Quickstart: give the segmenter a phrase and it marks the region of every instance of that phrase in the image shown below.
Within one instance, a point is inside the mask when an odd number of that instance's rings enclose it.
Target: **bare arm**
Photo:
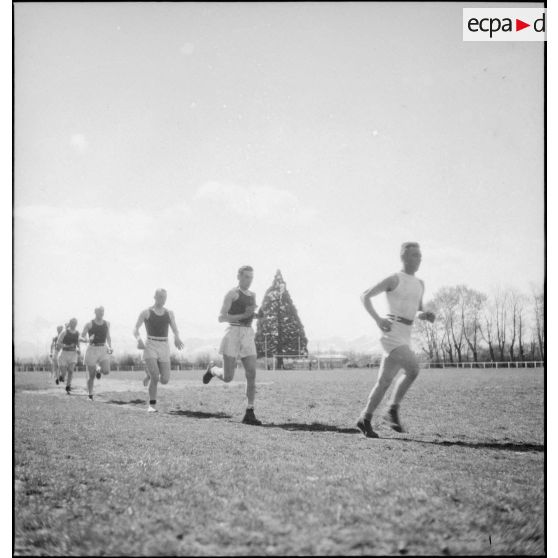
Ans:
[[[260,309],[258,312],[255,311],[258,306],[256,302],[256,296],[254,293],[254,312],[252,316],[255,319],[261,319],[264,317],[263,312],[261,308]]]
[[[417,315],[417,318],[421,320],[426,320],[431,322],[432,324],[435,320],[435,315],[434,313],[429,311],[425,312],[423,310],[423,296],[422,294],[419,305],[419,311]],[[422,280],[421,279],[421,283],[423,287],[423,293],[424,295],[424,284]]]
[[[361,296],[361,301],[369,315],[376,321],[378,327],[384,331],[389,331],[391,328],[391,322],[388,320],[381,317],[376,311],[372,304],[371,299],[372,298],[384,292],[390,291],[397,287],[398,283],[398,279],[396,275],[393,275],[386,278],[374,286],[364,292]]]
[[[140,339],[139,327],[140,328],[144,322],[149,316],[149,310],[145,310],[140,313],[140,314],[133,330],[133,334],[136,340]]]
[[[220,314],[218,320],[220,322],[226,322],[230,323],[238,321],[252,316],[255,307],[248,307],[244,313],[232,315],[228,313],[230,309],[232,304],[237,297],[238,296],[235,290],[230,290],[227,294],[224,299]]]
[[[184,343],[181,341],[175,319],[173,311],[169,311],[170,325],[174,335],[174,343],[176,347],[181,351],[184,347]]]
[[[137,349],[145,349],[145,346],[139,332],[139,329],[144,322],[149,316],[149,310],[143,310],[140,314],[133,330],[133,334],[137,342]]]
[[[88,341],[86,335],[88,335],[88,333],[90,328],[91,322],[88,322],[84,327],[80,340],[80,341],[85,342],[87,342]]]
[[[112,346],[110,332],[110,324],[108,321],[106,322],[107,326],[106,342],[108,347],[111,352],[112,350]]]

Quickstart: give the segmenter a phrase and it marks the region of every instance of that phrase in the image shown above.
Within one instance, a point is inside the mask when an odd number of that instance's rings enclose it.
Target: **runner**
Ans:
[[[400,254],[404,270],[388,277],[362,294],[361,299],[366,310],[375,321],[382,332],[381,343],[384,350],[377,381],[369,396],[367,405],[356,424],[366,437],[377,438],[377,433],[372,429],[371,422],[372,416],[398,372],[403,368],[403,373],[397,381],[391,397],[387,418],[391,428],[398,432],[404,432],[399,419],[399,406],[405,394],[419,373],[419,364],[410,346],[412,326],[415,318],[434,322],[436,316],[431,312],[423,312],[424,282],[414,276],[421,263],[422,257],[419,244],[415,242],[407,242],[402,245]],[[376,311],[371,302],[371,298],[383,292],[386,293],[389,310],[388,318],[382,318]]]
[[[102,374],[109,375],[110,367],[110,355],[112,352],[109,322],[104,320],[104,307],[100,306],[94,310],[95,318],[86,324],[82,333],[82,341],[88,343],[84,359],[88,374],[87,387],[89,400],[93,400],[93,387],[95,378],[100,379]]]
[[[257,425],[263,424],[255,417],[254,405],[256,390],[256,363],[257,353],[254,338],[254,331],[251,326],[253,319],[261,317],[255,315],[256,303],[256,296],[249,289],[253,280],[253,268],[249,266],[243,266],[237,271],[238,286],[230,290],[225,297],[219,318],[219,322],[227,322],[229,325],[223,338],[219,351],[223,356],[224,368],[218,368],[211,361],[202,379],[203,383],[208,384],[215,377],[227,383],[231,381],[234,377],[238,357],[240,357],[245,370],[247,406],[242,423]]]
[[[55,383],[59,386],[59,371],[58,360],[59,352],[56,347],[58,338],[63,329],[63,326],[57,326],[57,335],[51,339],[50,352],[49,356],[51,361],[51,377],[55,377]]]
[[[154,296],[156,304],[140,313],[133,334],[137,341],[139,349],[144,351],[143,358],[146,364],[147,375],[143,385],[149,385],[149,399],[148,412],[157,412],[157,388],[159,380],[162,384],[168,384],[170,377],[170,351],[168,341],[168,330],[170,326],[174,334],[174,344],[177,349],[182,350],[184,345],[180,339],[173,312],[164,307],[167,297],[166,289],[157,289]],[[141,338],[139,329],[145,323],[147,338],[145,343]]]
[[[79,333],[76,328],[78,319],[72,318],[69,322],[66,329],[63,330],[57,340],[57,350],[61,349],[58,360],[60,372],[60,379],[63,383],[67,373],[66,386],[66,391],[69,395],[71,391],[71,384],[74,370],[78,360],[79,338]]]

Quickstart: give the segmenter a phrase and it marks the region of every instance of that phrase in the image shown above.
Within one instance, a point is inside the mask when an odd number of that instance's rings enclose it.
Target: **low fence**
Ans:
[[[41,365],[14,365],[14,372],[51,372],[51,366]],[[143,365],[111,365],[110,371],[145,371],[145,366]],[[180,365],[171,365],[171,371],[188,370],[205,370],[208,365],[189,365],[184,364]],[[86,367],[82,365],[75,366],[75,371],[85,371]]]
[[[544,361],[488,361],[484,362],[429,362],[421,363],[421,368],[426,369],[444,369],[457,368],[466,369],[523,368],[536,368],[546,366]],[[330,362],[317,359],[313,361],[306,360],[303,366],[286,366],[285,369],[318,370],[337,368],[353,368],[378,367],[380,363],[372,362],[362,366],[347,365],[334,367]],[[14,365],[14,372],[51,372],[51,367],[44,365],[35,365],[27,364],[25,365]],[[205,370],[208,365],[183,364],[170,366],[172,371],[201,370]],[[116,365],[112,364],[111,370],[116,372],[125,371],[145,371],[144,365]],[[265,362],[258,361],[257,366],[258,369],[266,369]],[[79,365],[75,369],[77,372],[87,370],[83,365]],[[268,364],[267,370],[275,370],[274,364]],[[240,368],[242,365],[239,361],[236,366]]]
[[[449,368],[498,368],[531,368],[544,367],[544,361],[487,361],[485,362],[453,362],[455,363],[447,362],[421,363],[421,367],[429,369],[432,368],[440,368],[444,369]]]

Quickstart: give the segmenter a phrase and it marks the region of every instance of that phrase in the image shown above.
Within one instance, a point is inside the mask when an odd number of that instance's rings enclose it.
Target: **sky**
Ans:
[[[418,275],[426,281],[426,302],[441,286],[464,284],[488,293],[507,285],[527,292],[544,281],[543,45],[529,42],[463,43],[461,3],[303,3],[297,4],[31,3],[15,5],[14,252],[14,342],[48,343],[56,325],[76,316],[80,329],[93,315],[93,307],[103,304],[121,350],[133,346],[132,329],[140,311],[152,304],[154,289],[164,287],[183,337],[217,338],[225,327],[216,321],[224,293],[235,284],[237,267],[248,263],[256,269],[253,289],[260,299],[280,268],[309,338],[379,336],[358,298],[363,290],[400,268],[399,246],[410,239],[422,243],[423,263]]]

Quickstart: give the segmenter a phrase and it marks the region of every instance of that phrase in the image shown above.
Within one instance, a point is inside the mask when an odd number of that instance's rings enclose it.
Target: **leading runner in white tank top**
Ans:
[[[399,346],[406,345],[410,347],[411,341],[412,323],[417,315],[418,311],[422,309],[422,299],[424,291],[424,285],[423,281],[414,276],[403,271],[397,273],[391,277],[391,283],[395,285],[392,289],[386,291],[389,312],[387,318],[391,325],[389,329],[385,328],[381,328],[383,333],[380,339],[381,344],[386,355],[388,355]]]
[[[423,312],[424,283],[414,275],[420,266],[422,258],[419,244],[415,242],[407,242],[402,245],[400,254],[403,265],[403,270],[388,277],[362,294],[361,299],[365,308],[383,333],[380,339],[384,352],[376,383],[369,396],[367,405],[356,424],[366,437],[374,438],[379,436],[373,431],[371,424],[372,414],[379,404],[398,372],[403,368],[403,373],[396,383],[391,399],[387,418],[391,427],[398,432],[403,432],[398,413],[399,405],[406,392],[417,376],[419,371],[418,362],[410,347],[413,321],[418,318],[432,322],[436,319],[432,312]],[[384,292],[386,293],[389,312],[384,319],[377,313],[370,299]]]

